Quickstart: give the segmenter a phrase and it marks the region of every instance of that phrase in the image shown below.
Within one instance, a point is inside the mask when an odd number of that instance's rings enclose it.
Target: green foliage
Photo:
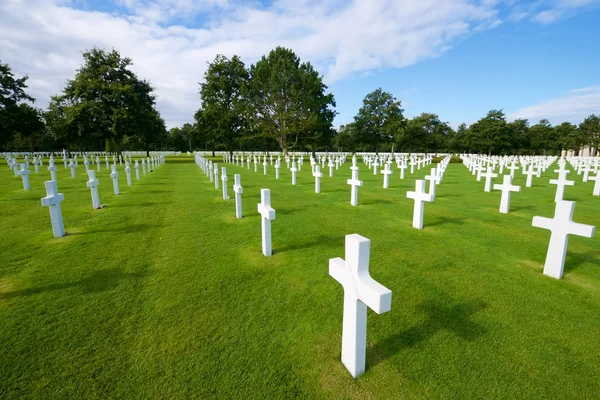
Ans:
[[[323,83],[322,78],[309,62],[302,63],[293,51],[278,46],[255,64],[250,67],[250,76],[248,96],[248,102],[254,130],[276,141],[285,154],[296,146],[301,139],[307,146],[315,146],[321,142],[327,142],[333,133],[331,128],[335,112],[331,107],[335,107],[335,100],[331,93],[325,93],[327,86]]]
[[[147,81],[141,80],[129,69],[132,64],[131,59],[122,56],[115,50],[108,52],[96,48],[83,53],[84,63],[77,73],[74,79],[68,81],[62,94],[52,99],[46,118],[53,136],[68,147],[75,143],[84,148],[99,148],[106,140],[113,140],[117,151],[121,151],[122,146],[131,147],[135,144],[148,150],[159,142],[166,133],[164,122],[155,108],[155,97],[153,89]]]
[[[27,76],[16,78],[8,64],[2,64],[0,61],[0,149],[4,148],[13,139],[16,134],[21,134],[24,139],[35,133],[41,132],[39,113],[23,101],[35,102],[33,98],[24,91],[27,87],[26,82],[28,78]]]
[[[600,147],[600,117],[592,114],[583,121],[579,126],[581,131],[582,139],[582,144],[586,145],[590,145],[596,148]]]
[[[238,56],[234,56],[230,59],[222,55],[217,55],[215,59],[209,66],[204,76],[204,81],[200,85],[200,93],[202,101],[202,108],[196,119],[197,123],[201,121],[207,144],[214,149],[231,151],[236,149],[240,139],[243,135],[249,133],[247,91],[249,76],[244,64]],[[185,130],[186,137],[191,148],[192,131]]]
[[[374,146],[376,152],[380,151],[380,145],[391,144],[396,136],[401,133],[404,122],[403,111],[401,107],[401,102],[397,100],[389,93],[379,88],[374,91],[366,95],[363,100],[363,104],[354,119],[358,136],[358,142]],[[404,140],[400,138],[400,143]]]

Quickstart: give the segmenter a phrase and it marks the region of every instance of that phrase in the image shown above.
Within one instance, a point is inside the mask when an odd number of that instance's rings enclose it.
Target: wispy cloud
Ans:
[[[95,11],[83,0],[2,0],[0,4],[0,59],[11,64],[16,73],[30,75],[29,86],[39,105],[45,107],[50,96],[59,93],[67,78],[73,77],[82,60],[81,52],[94,46],[109,49],[114,48],[134,60],[134,71],[154,85],[158,94],[158,107],[170,127],[188,121],[199,106],[198,86],[208,63],[219,53],[229,56],[238,54],[249,64],[278,45],[290,47],[304,60],[311,61],[330,83],[344,79],[355,73],[364,73],[383,68],[401,68],[448,51],[456,41],[478,29],[491,29],[499,24],[497,2],[486,0],[407,0],[400,2],[393,0],[280,0],[266,6],[257,1],[243,2],[236,0],[116,0],[112,7],[103,6],[103,11]]]
[[[580,123],[584,119],[591,114],[600,114],[600,86],[591,86],[572,90],[566,95],[544,101],[534,105],[523,108],[513,113],[508,115],[508,119],[526,118],[534,122],[544,119],[548,119],[551,123],[556,124],[564,122]]]

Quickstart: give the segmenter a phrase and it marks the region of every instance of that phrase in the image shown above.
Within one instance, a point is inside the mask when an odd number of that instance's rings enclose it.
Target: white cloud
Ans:
[[[592,86],[571,90],[567,95],[547,100],[534,105],[523,108],[509,115],[508,119],[513,120],[519,118],[526,118],[535,123],[541,119],[547,119],[554,124],[559,124],[563,122],[570,122],[578,124],[588,116],[594,113],[598,115],[600,112],[600,86]]]
[[[199,106],[198,86],[208,63],[219,53],[229,56],[238,53],[246,63],[252,63],[278,45],[290,47],[305,61],[311,61],[325,77],[328,83],[344,79],[355,73],[364,73],[383,68],[401,68],[438,55],[451,48],[455,41],[478,29],[489,29],[499,25],[497,0],[406,0],[401,2],[394,0],[280,0],[269,6],[260,5],[258,1],[234,4],[234,0],[116,0],[120,11],[104,12],[89,10],[82,0],[0,0],[0,60],[10,63],[16,74],[28,74],[30,91],[38,100],[37,105],[45,108],[50,96],[59,93],[67,79],[73,77],[82,60],[81,52],[94,46],[107,49],[115,48],[134,62],[133,68],[140,77],[149,80],[158,92],[158,107],[170,127],[190,121],[194,112]]]

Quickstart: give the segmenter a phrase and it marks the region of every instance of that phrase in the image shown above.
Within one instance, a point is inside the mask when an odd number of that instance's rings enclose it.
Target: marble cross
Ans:
[[[142,173],[145,177],[146,173],[146,163],[143,157],[141,162],[142,168]]]
[[[432,202],[434,199],[432,195],[425,192],[425,180],[416,180],[416,188],[414,192],[411,191],[407,192],[407,198],[413,199],[414,201],[413,217],[412,226],[417,229],[423,229],[423,225],[424,205],[425,202]]]
[[[333,169],[334,165],[332,160],[330,157],[328,165],[329,169],[329,177],[333,177]]]
[[[370,246],[370,240],[357,234],[345,236],[345,259],[337,258],[329,259],[329,275],[342,285],[344,292],[344,303],[342,337],[342,350],[341,361],[353,377],[356,378],[365,372],[366,356],[367,307],[373,309],[378,315],[391,310],[392,292],[388,289],[371,278],[369,272]]]
[[[267,167],[268,165],[266,156],[264,156],[263,159],[264,175],[267,175]]]
[[[572,219],[575,203],[571,201],[557,201],[555,211],[554,218],[548,218],[537,216],[533,217],[532,226],[547,229],[551,231],[551,235],[543,272],[546,275],[558,279],[562,278],[564,271],[564,266],[568,242],[568,236],[572,234],[575,235],[590,238],[594,235],[595,227],[593,226],[573,222]]]
[[[222,185],[222,194],[223,200],[227,200],[231,198],[228,195],[228,190],[227,185],[228,179],[226,171],[226,167],[222,167],[221,169],[222,173],[221,177]]]
[[[280,161],[278,158],[275,162],[276,178],[277,180],[280,179]]]
[[[136,161],[135,159],[134,169],[135,167],[136,175],[136,180],[140,180],[140,174],[139,170],[140,166],[137,159]]]
[[[125,169],[127,181],[128,186],[132,186],[131,173],[130,165],[129,161],[124,162],[126,163]]]
[[[312,174],[315,178],[315,193],[320,193],[320,181],[323,176],[323,175],[320,170],[320,166],[319,165],[315,165],[315,172]]]
[[[93,170],[89,170],[88,173],[89,180],[87,182],[87,187],[89,187],[91,191],[92,203],[93,209],[101,209],[102,207],[100,203],[98,191],[97,186],[98,188],[99,182],[96,178],[95,171]]]
[[[358,168],[352,170],[352,179],[348,179],[347,182],[348,185],[351,185],[351,205],[353,206],[357,206],[358,196],[358,187],[363,186],[363,181],[358,180]]]
[[[71,170],[71,174],[72,178],[75,178],[76,176],[75,169],[75,165],[72,158],[71,160],[70,158],[69,166]]]
[[[389,162],[385,164],[385,168],[381,170],[381,174],[383,174],[383,188],[385,189],[389,188],[389,178],[392,173],[393,173],[391,169],[391,165]]]
[[[106,169],[109,169],[109,160],[107,154],[105,157],[105,161]]]
[[[22,178],[22,181],[24,190],[31,190],[29,179],[29,176],[30,172],[27,168],[27,167],[26,163],[21,163],[20,165],[20,169],[18,173]]]
[[[425,180],[429,180],[429,192],[428,192],[431,196],[433,201],[435,199],[436,191],[436,185],[438,180],[438,176],[436,170],[436,168],[432,168],[430,171],[430,175],[425,176]]]
[[[270,189],[261,189],[261,203],[258,204],[258,211],[261,215],[262,247],[262,252],[264,256],[268,257],[272,255],[271,234],[271,220],[276,219],[276,215],[275,210],[271,207],[270,196]]]
[[[593,195],[596,196],[600,196],[600,173],[597,173],[596,176],[587,178],[590,180],[592,180],[595,182],[593,190]]]
[[[116,164],[112,164],[111,167],[112,171],[110,175],[113,181],[113,190],[115,195],[119,195],[120,191],[119,190],[119,186],[118,177],[119,175],[116,169]]]
[[[508,213],[510,208],[510,204],[511,192],[521,192],[521,186],[512,185],[512,179],[511,175],[503,175],[503,184],[494,184],[493,189],[502,191],[500,206],[499,211],[501,213]]]
[[[51,180],[55,181],[55,182],[57,181],[56,172],[56,167],[54,163],[54,159],[50,159],[49,162],[49,166],[46,168],[50,171],[51,175]]]
[[[296,185],[296,173],[298,169],[297,168],[295,160],[293,163],[292,161],[292,166],[290,170],[292,173],[292,185]]]
[[[49,208],[54,238],[63,237],[65,234],[64,226],[60,204],[64,200],[64,196],[62,193],[58,193],[56,181],[52,180],[53,181],[45,181],[46,197],[40,199],[42,206],[47,206]]]
[[[532,187],[533,176],[538,174],[534,171],[534,166],[532,165],[530,165],[528,169],[525,173],[527,176],[526,183],[526,187]]]
[[[241,178],[240,174],[235,174],[234,177],[234,183],[233,188],[235,195],[236,216],[237,220],[242,218],[242,198],[243,188],[241,185]]]
[[[485,178],[485,182],[484,191],[487,192],[491,192],[492,188],[492,179],[498,177],[498,174],[493,173],[492,167],[488,166],[487,168],[487,172],[482,174],[483,175],[481,176]]]
[[[214,169],[213,171],[214,175],[214,179],[215,189],[218,190],[219,188],[219,176],[218,163],[213,163],[213,167]]]
[[[99,156],[96,157],[97,171],[100,171],[101,169],[101,164]]]
[[[557,170],[553,171],[559,173],[558,179],[552,179],[548,183],[557,185],[557,188],[555,196],[555,202],[563,200],[564,190],[565,186],[574,186],[575,182],[566,179],[567,174],[571,171],[568,170],[564,170],[560,169],[562,170]]]

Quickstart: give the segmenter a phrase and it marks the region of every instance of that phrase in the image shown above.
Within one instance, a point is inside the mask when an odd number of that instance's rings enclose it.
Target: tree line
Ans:
[[[309,62],[304,62],[290,49],[278,47],[247,68],[239,56],[227,57],[219,55],[209,64],[198,90],[200,107],[194,114],[193,122],[167,130],[164,121],[156,108],[156,96],[150,83],[137,77],[131,70],[132,60],[122,56],[115,50],[108,52],[95,48],[83,53],[84,62],[73,79],[68,80],[62,92],[53,96],[46,111],[32,107],[34,99],[26,93],[27,76],[18,78],[13,75],[9,65],[0,63],[0,149],[25,151],[50,150],[102,150],[118,152],[122,150],[160,150],[289,151],[460,152],[495,154],[557,154],[562,150],[579,151],[583,146],[598,147],[600,140],[600,117],[593,114],[577,125],[567,122],[554,126],[544,119],[532,126],[526,118],[508,122],[502,110],[492,110],[484,117],[469,126],[462,124],[455,129],[432,113],[424,113],[413,118],[405,117],[401,102],[390,93],[379,88],[366,95],[352,122],[334,129],[335,99],[327,90],[322,77]]]

